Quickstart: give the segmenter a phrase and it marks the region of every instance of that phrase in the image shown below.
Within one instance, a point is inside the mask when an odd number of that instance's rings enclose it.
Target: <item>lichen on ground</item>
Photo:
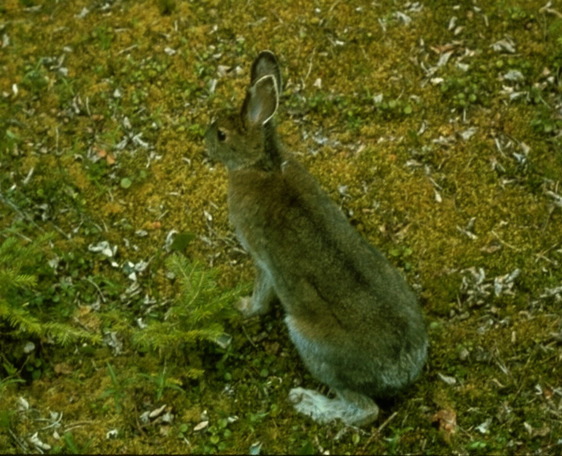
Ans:
[[[25,304],[46,322],[52,319],[99,337],[62,346],[47,337],[20,340],[14,330],[0,340],[0,448],[2,452],[198,453],[451,454],[554,454],[562,451],[562,321],[559,310],[562,299],[562,112],[562,11],[553,1],[321,1],[260,2],[156,0],[75,1],[5,0],[0,7],[0,243],[13,235],[26,242],[46,232],[54,233],[36,270],[42,293]],[[205,156],[203,134],[217,110],[240,106],[252,60],[261,49],[273,49],[280,58],[285,85],[277,124],[286,147],[308,167],[360,232],[399,266],[419,295],[429,327],[431,350],[425,373],[412,388],[382,407],[381,419],[366,429],[347,428],[338,423],[321,426],[295,413],[286,399],[289,389],[299,384],[322,388],[307,374],[288,338],[280,308],[260,320],[243,321],[230,315],[223,322],[233,341],[226,348],[199,340],[181,354],[139,348],[134,342],[139,330],[167,319],[178,288],[164,261],[173,252],[214,270],[219,289],[249,291],[253,273],[250,259],[235,240],[226,213],[226,171]]]

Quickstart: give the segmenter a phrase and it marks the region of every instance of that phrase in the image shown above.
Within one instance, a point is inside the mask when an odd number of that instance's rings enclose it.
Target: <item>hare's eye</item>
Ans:
[[[219,129],[217,131],[217,139],[221,142],[222,142],[226,140],[226,134],[223,130]]]

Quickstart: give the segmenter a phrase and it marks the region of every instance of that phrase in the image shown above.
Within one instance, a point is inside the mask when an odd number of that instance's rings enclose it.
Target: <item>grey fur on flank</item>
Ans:
[[[333,399],[312,390],[297,387],[291,390],[289,398],[297,410],[322,423],[338,419],[350,425],[367,425],[377,418],[379,410],[373,399],[392,396],[409,385],[418,377],[427,357],[428,340],[422,315],[416,297],[400,274],[381,253],[361,237],[310,174],[283,149],[277,137],[273,119],[278,108],[282,81],[277,59],[271,51],[262,51],[252,65],[250,83],[240,113],[221,116],[208,129],[206,139],[210,156],[224,164],[228,171],[228,203],[230,220],[243,247],[251,254],[257,269],[257,277],[251,298],[243,298],[237,307],[247,317],[265,313],[276,298],[282,303],[290,336],[306,366],[314,377],[326,384],[336,393]]]

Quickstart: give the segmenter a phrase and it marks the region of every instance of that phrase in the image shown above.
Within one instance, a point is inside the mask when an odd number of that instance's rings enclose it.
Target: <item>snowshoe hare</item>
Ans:
[[[240,113],[217,118],[207,130],[206,139],[210,157],[223,163],[228,171],[228,203],[230,220],[243,247],[251,254],[257,268],[257,278],[252,296],[239,302],[239,310],[247,317],[266,312],[276,297],[283,304],[290,336],[309,371],[333,390],[335,397],[330,399],[313,390],[298,388],[291,389],[289,397],[297,410],[323,423],[338,419],[350,425],[366,425],[377,418],[379,410],[373,399],[391,396],[411,383],[420,373],[426,359],[428,342],[422,315],[415,296],[402,277],[379,251],[367,243],[351,225],[337,206],[320,187],[313,177],[283,149],[277,138],[273,118],[278,107],[282,81],[277,58],[269,51],[262,51],[251,67],[251,80]]]

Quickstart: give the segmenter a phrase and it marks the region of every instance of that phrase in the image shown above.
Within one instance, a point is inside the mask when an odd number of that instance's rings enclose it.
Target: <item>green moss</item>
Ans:
[[[40,419],[49,419],[51,411],[63,412],[61,439],[41,430],[38,436],[57,452],[228,452],[365,454],[374,453],[509,453],[556,452],[561,431],[558,414],[559,300],[562,218],[559,205],[562,162],[560,151],[560,18],[537,0],[475,5],[454,1],[416,3],[385,0],[363,5],[351,2],[250,2],[242,8],[235,2],[138,1],[94,5],[85,0],[69,3],[8,0],[0,6],[3,61],[0,73],[0,228],[3,238],[35,239],[40,231],[58,232],[50,248],[35,259],[59,257],[55,276],[32,271],[38,283],[17,291],[42,317],[67,322],[106,341],[100,345],[74,343],[63,350],[44,337],[39,350],[26,354],[22,344],[2,345],[0,446],[13,453],[34,451],[27,439],[41,428],[17,400],[24,396]],[[338,424],[321,426],[295,414],[285,399],[293,384],[317,386],[304,369],[288,339],[280,309],[259,321],[219,320],[234,341],[226,348],[204,343],[189,344],[182,358],[140,350],[132,338],[143,324],[182,326],[167,313],[178,293],[166,275],[167,248],[217,271],[216,289],[228,290],[250,281],[254,270],[234,239],[227,220],[225,171],[206,160],[202,137],[217,108],[240,106],[253,56],[266,47],[278,53],[286,83],[278,123],[286,143],[311,170],[363,235],[387,254],[417,288],[430,326],[431,353],[426,372],[413,388],[393,403],[381,405],[381,421],[363,431],[344,429]],[[444,429],[432,418],[441,410],[455,410],[458,432]],[[172,422],[139,417],[171,403]],[[112,258],[87,250],[103,241],[118,249]],[[500,286],[516,268],[521,271],[511,284]],[[470,274],[483,270],[480,283]],[[204,371],[198,380],[188,373]]]

